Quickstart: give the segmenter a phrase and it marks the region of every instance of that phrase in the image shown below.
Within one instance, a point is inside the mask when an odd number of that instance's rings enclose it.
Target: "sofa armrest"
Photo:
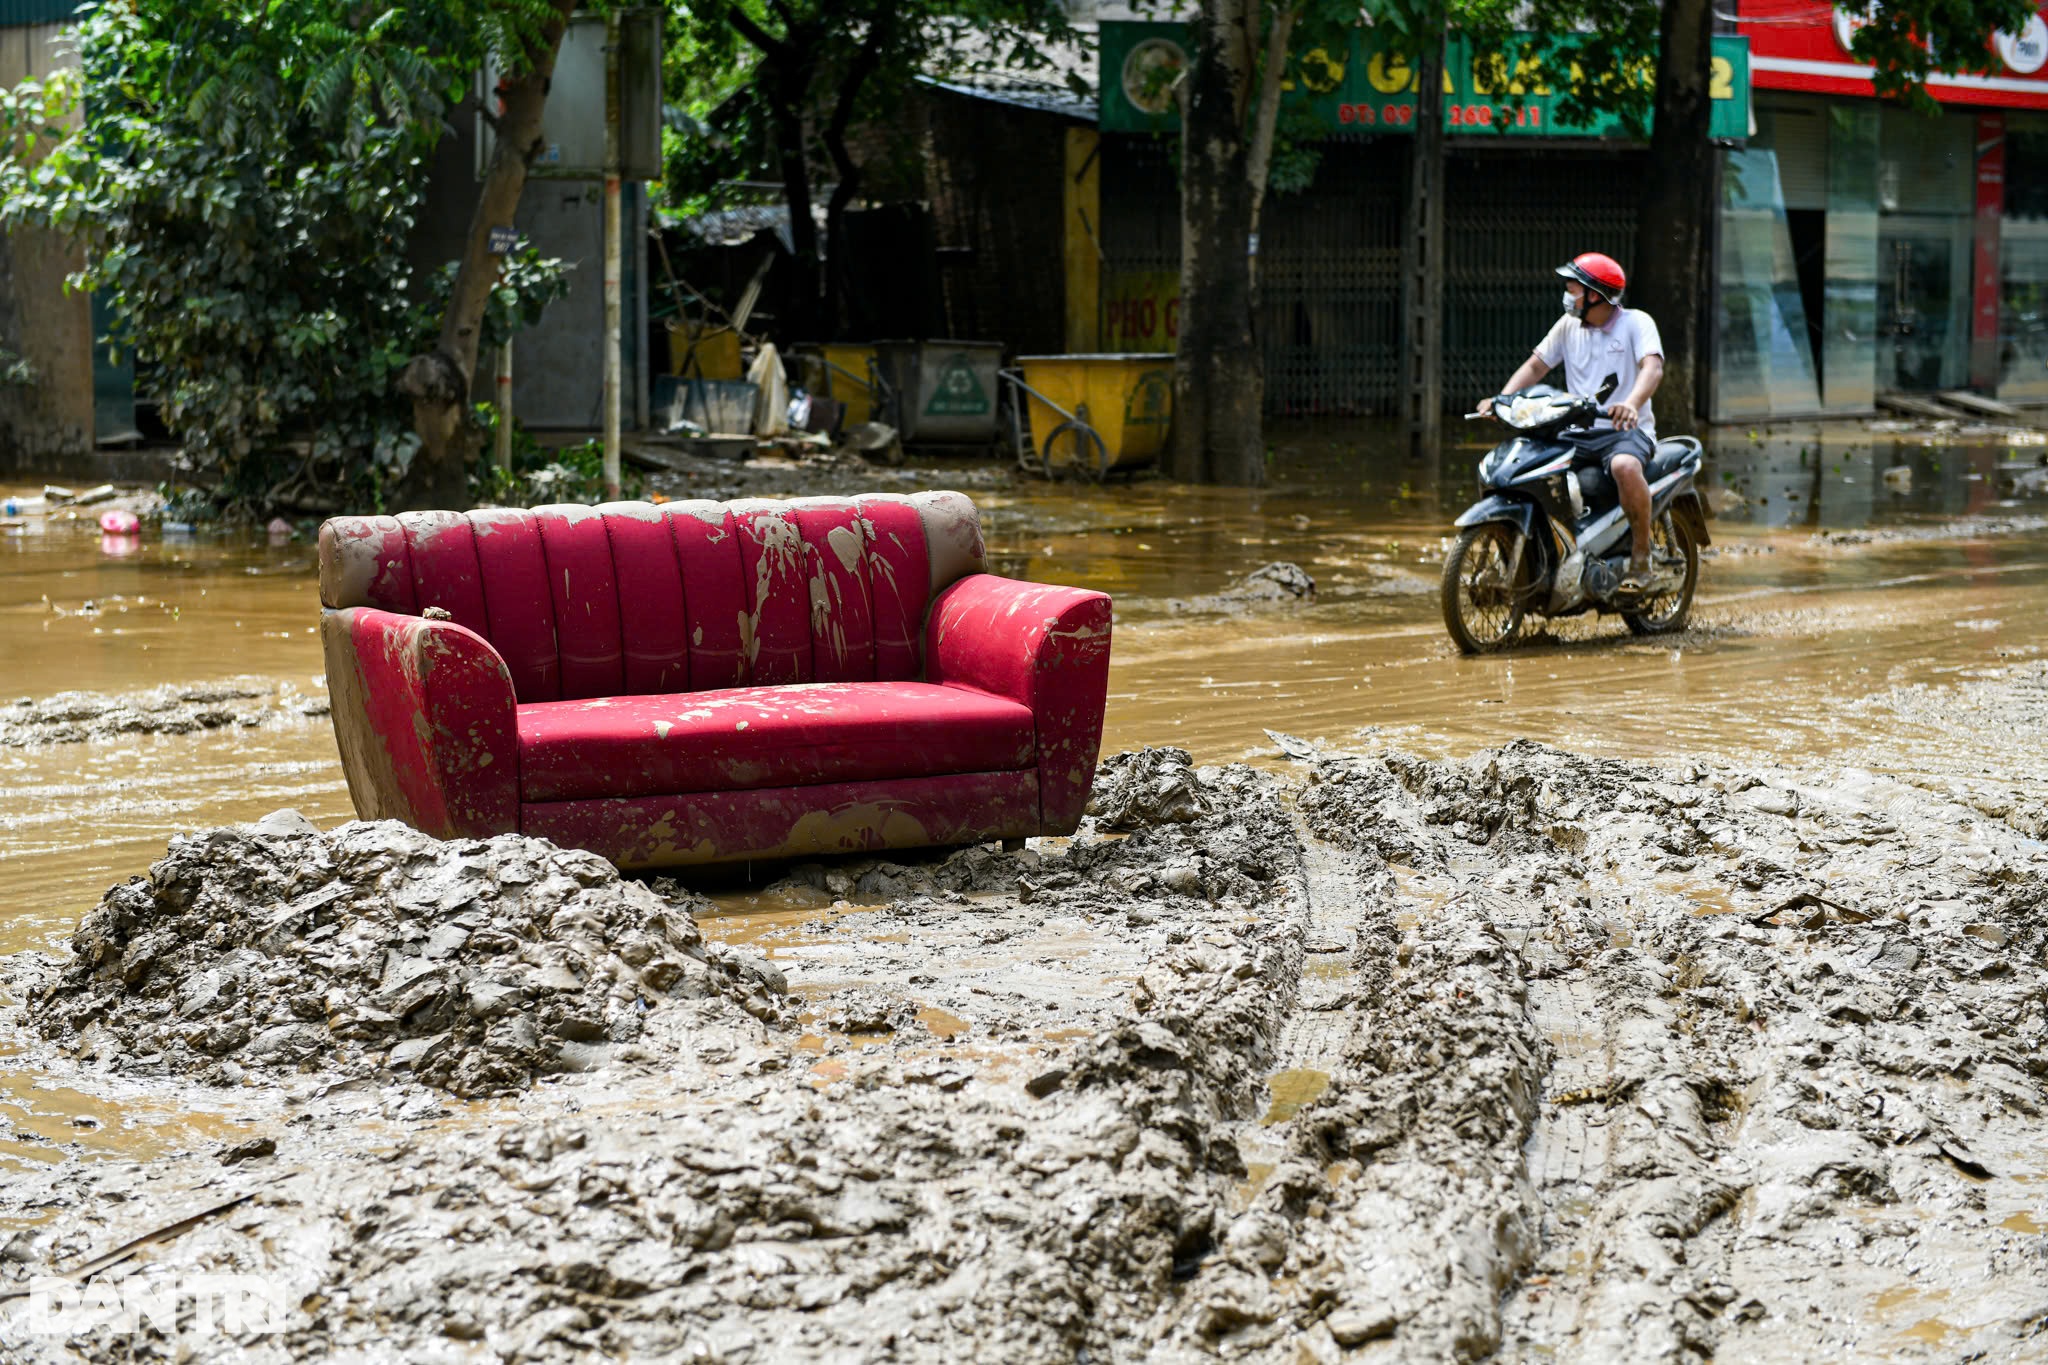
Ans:
[[[1088,799],[1101,742],[1111,643],[1111,599],[1101,592],[1018,581],[980,572],[959,579],[936,596],[926,623],[926,676],[930,682],[965,686],[1018,701],[1034,712],[1042,821],[1046,834],[1065,834],[1077,827]]]
[[[351,797],[361,818],[397,819],[438,838],[483,837],[519,829],[519,786],[516,702],[507,664],[484,638],[457,624],[360,607],[322,612],[322,631],[333,722]]]

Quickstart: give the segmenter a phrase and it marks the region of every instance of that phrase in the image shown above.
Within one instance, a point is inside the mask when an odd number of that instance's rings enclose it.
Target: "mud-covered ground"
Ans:
[[[142,734],[184,734],[223,728],[248,728],[291,718],[322,717],[329,713],[326,694],[307,695],[294,686],[258,677],[243,677],[202,684],[169,684],[122,694],[71,691],[40,698],[23,697],[0,705],[0,747],[79,742]]]
[[[85,1272],[109,1293],[258,1275],[284,1306],[281,1330],[224,1341],[175,1325],[125,1335],[86,1314],[64,1338],[26,1295],[0,1301],[0,1355],[27,1360],[695,1358],[737,1360],[1593,1360],[2026,1359],[2048,1354],[2048,1084],[2041,771],[1887,773],[1878,761],[1774,767],[1594,760],[1522,741],[1452,762],[1387,750],[1344,754],[1285,737],[1274,768],[1200,768],[1167,748],[1107,760],[1091,820],[1072,840],[793,868],[741,916],[670,880],[636,883],[519,838],[443,846],[385,825],[312,832],[290,818],[179,839],[147,878],[116,887],[76,931],[74,958],[10,958],[0,1035],[53,1085],[160,1115],[148,1156],[126,1160],[6,1118],[43,1156],[0,1185],[0,1284]],[[1960,686],[1880,691],[1856,703],[1875,734],[1940,712],[2017,749],[2048,749],[2048,666],[2035,660]]]

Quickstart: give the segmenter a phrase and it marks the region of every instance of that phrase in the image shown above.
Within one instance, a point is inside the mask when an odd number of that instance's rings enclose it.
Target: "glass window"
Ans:
[[[2006,115],[2005,204],[2000,230],[2000,398],[2048,399],[2048,115],[2013,112]]]
[[[1879,122],[1877,105],[1866,101],[1838,101],[1827,109],[1828,155],[1821,371],[1824,406],[1833,411],[1867,412],[1874,408],[1877,359],[1877,269],[1879,248],[1878,155]]]
[[[1882,109],[1877,189],[1880,211],[1877,272],[1878,388],[1929,390],[1960,387],[1967,382],[1974,199],[1974,111],[1949,111],[1932,117],[1897,108]]]
[[[1758,109],[1758,134],[1746,149],[1725,152],[1722,183],[1718,351],[1714,372],[1714,415],[1718,420],[1815,413],[1820,406],[1805,304],[1801,294],[1777,155],[1771,139],[1771,110]]]

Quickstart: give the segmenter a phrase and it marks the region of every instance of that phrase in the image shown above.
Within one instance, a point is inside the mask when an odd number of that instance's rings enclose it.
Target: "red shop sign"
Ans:
[[[1861,20],[1820,0],[1738,0],[1738,31],[1751,41],[1751,78],[1754,88],[1804,91],[1855,96],[1873,96],[1871,68],[1850,54],[1847,46]],[[1927,82],[1930,95],[1944,104],[2048,109],[2048,23],[2038,11],[2018,33],[1986,35],[1990,69],[1985,75],[1934,76]]]

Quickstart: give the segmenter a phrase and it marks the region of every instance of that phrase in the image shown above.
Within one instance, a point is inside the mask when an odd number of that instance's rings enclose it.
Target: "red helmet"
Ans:
[[[1587,252],[1579,255],[1556,271],[1558,275],[1577,281],[1610,304],[1618,304],[1627,283],[1625,272],[1613,258],[1599,252]]]

